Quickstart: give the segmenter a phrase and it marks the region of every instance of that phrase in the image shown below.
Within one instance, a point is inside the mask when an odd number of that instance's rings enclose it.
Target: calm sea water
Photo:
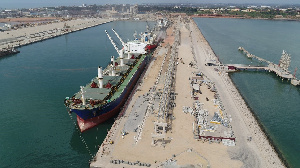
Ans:
[[[110,23],[41,42],[19,48],[21,53],[8,57],[0,58],[0,113],[0,167],[89,167],[89,160],[92,158],[81,139],[79,134],[63,103],[64,98],[72,95],[79,90],[80,86],[84,85],[97,75],[97,66],[106,66],[109,62],[112,55],[117,56],[116,52],[106,35],[104,31],[106,29],[115,40],[120,49],[120,43],[111,30],[112,27],[117,31],[124,40],[133,39],[134,30],[137,30],[138,33],[146,29],[146,22],[122,21]],[[96,153],[99,145],[101,144],[113,122],[113,119],[81,134],[93,156]]]
[[[208,41],[221,62],[226,63],[238,63],[255,65],[259,64],[257,61],[248,59],[238,51],[238,47],[242,46],[251,53],[278,64],[283,49],[292,55],[290,69],[293,73],[296,67],[300,68],[300,22],[292,21],[249,20],[240,19],[198,18],[194,18],[195,21]],[[300,147],[299,143],[300,139],[300,87],[291,86],[287,81],[282,81],[273,74],[260,72],[238,72],[231,75],[232,79],[250,107],[259,119],[276,146],[281,152],[291,167],[300,167]],[[300,71],[296,76],[300,79]]]

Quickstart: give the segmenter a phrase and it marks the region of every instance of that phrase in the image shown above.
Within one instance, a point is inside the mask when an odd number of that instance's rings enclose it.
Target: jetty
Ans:
[[[244,48],[239,46],[238,50],[242,52],[243,54],[249,58],[253,59],[257,59],[259,62],[263,62],[267,64],[267,66],[254,66],[238,64],[234,64],[220,65],[224,67],[226,67],[228,72],[241,71],[261,71],[272,72],[274,73],[283,80],[287,80],[292,82],[290,83],[295,86],[300,85],[300,80],[297,79],[295,75],[297,68],[294,73],[295,74],[291,74],[291,73],[288,69],[290,65],[291,60],[291,56],[287,52],[283,50],[281,58],[279,62],[279,64],[275,64],[272,62],[252,54]]]
[[[115,121],[90,164],[92,168],[104,167],[108,168],[117,167],[208,167],[285,167],[281,161],[251,112],[230,79],[226,70],[216,71],[217,66],[205,66],[208,60],[220,65],[220,63],[204,37],[193,20],[187,16],[179,14],[172,14],[169,19],[172,23],[167,30],[167,36],[155,51],[149,67],[139,82],[120,114]]]

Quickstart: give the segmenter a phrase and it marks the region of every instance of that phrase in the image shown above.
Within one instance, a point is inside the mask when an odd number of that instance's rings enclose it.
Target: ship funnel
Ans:
[[[130,52],[128,52],[127,60],[128,59],[130,59]]]
[[[127,59],[130,59],[130,44],[128,44],[127,49],[127,55],[128,53]]]
[[[86,102],[83,89],[84,89],[84,86],[80,86],[81,90],[82,97],[81,97],[83,105],[86,105]]]
[[[115,65],[115,63],[114,56],[111,56],[111,66],[114,67]]]
[[[120,57],[120,66],[124,66],[124,58],[123,60],[124,56],[124,49],[123,49],[121,50],[120,51],[120,55],[119,53]]]
[[[111,76],[116,76],[115,71],[115,67],[112,68]]]
[[[99,88],[103,88],[103,72],[102,67],[99,66],[98,69],[98,76]]]
[[[103,72],[102,67],[99,66],[98,69],[98,78],[103,78]]]

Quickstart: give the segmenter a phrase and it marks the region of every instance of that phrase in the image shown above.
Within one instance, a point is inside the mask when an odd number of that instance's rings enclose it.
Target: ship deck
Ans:
[[[83,92],[84,90],[84,95],[87,100],[91,99],[96,100],[102,100],[108,95],[111,90],[111,88],[107,88],[105,87],[108,82],[112,85],[110,86],[115,86],[118,84],[122,77],[123,76],[119,74],[125,74],[129,67],[128,65],[121,66],[123,67],[117,66],[116,69],[116,74],[119,76],[112,76],[104,75],[103,78],[103,88],[92,88],[91,85],[94,81],[97,85],[99,85],[99,81],[98,81],[97,77],[93,78],[90,83],[89,83],[84,87]],[[133,68],[123,82],[112,96],[110,100],[114,100],[120,96],[123,91],[130,81],[130,80],[137,70],[138,68],[137,64],[138,65],[145,59],[146,55],[142,55],[135,66]],[[136,59],[124,59],[124,63],[129,65],[133,63]],[[81,97],[81,93],[80,91],[75,94],[75,99],[80,99]],[[103,70],[104,74],[110,67],[110,65],[109,65]],[[116,62],[119,63],[119,59],[117,59]]]
[[[85,86],[83,92],[84,90],[84,95],[86,99],[101,100],[103,100],[108,94],[111,90],[111,88],[93,88],[91,87],[91,83],[94,82],[98,85],[99,83],[96,77],[92,79],[92,81]],[[103,80],[104,86],[109,82],[112,86],[114,86],[119,82],[122,77],[123,76],[103,76]],[[79,91],[75,96],[76,99],[80,99],[81,98],[81,94]]]
[[[119,97],[121,93],[122,93],[124,89],[128,84],[130,81],[132,77],[135,73],[139,67],[140,66],[134,66],[133,68],[127,77],[124,81],[120,86],[112,97],[111,100],[113,100]],[[141,64],[141,62],[145,59],[146,55],[142,55],[138,62],[137,61],[137,65]]]

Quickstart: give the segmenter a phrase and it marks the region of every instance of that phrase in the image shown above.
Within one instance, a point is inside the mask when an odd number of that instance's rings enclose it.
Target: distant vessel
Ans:
[[[7,31],[11,29],[12,28],[11,24],[6,24],[2,27],[0,27],[0,31]]]
[[[148,25],[147,27],[147,31],[144,31],[146,32],[140,34],[141,38],[141,42],[145,43],[147,44],[146,48],[149,50],[155,49],[157,47],[158,41],[156,41],[156,34],[152,33],[152,31],[150,31]]]
[[[167,28],[169,23],[167,18],[161,18],[163,19],[160,19],[157,21],[157,25],[159,29],[166,29]]]
[[[9,48],[8,48],[0,50],[0,57],[11,55],[16,54],[21,52],[19,51],[13,47]]]
[[[85,87],[81,86],[81,90],[70,98],[66,96],[65,104],[71,113],[74,112],[77,116],[77,122],[81,132],[93,127],[105,121],[119,113],[120,109],[124,104],[146,66],[150,58],[151,54],[145,51],[146,43],[143,43],[138,40],[131,41],[126,43],[117,35],[122,42],[123,48],[119,50],[109,35],[106,30],[107,35],[118,52],[120,57],[116,60],[112,55],[110,64],[103,70],[102,67],[98,67],[98,76],[92,79]],[[124,55],[128,55],[125,59]]]

